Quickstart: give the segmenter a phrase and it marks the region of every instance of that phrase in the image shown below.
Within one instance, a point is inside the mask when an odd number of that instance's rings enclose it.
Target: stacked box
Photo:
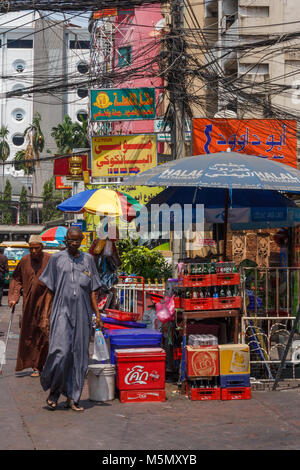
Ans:
[[[244,399],[251,399],[250,374],[250,355],[249,346],[244,344],[226,344],[224,345],[219,345],[220,376],[221,394],[221,400]]]
[[[250,374],[250,355],[249,346],[244,344],[227,344],[215,346],[185,346],[186,360],[186,374],[188,379],[187,388],[187,394],[191,400],[226,400],[247,399],[251,399]],[[200,381],[200,386],[197,385]],[[218,383],[216,386],[216,379]]]

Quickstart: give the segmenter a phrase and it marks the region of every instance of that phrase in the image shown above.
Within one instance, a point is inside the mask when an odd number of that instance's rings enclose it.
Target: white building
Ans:
[[[71,24],[67,24],[63,21],[49,19],[45,16],[41,18],[37,13],[27,12],[0,15],[0,36],[1,46],[0,63],[2,80],[0,82],[1,110],[0,117],[0,126],[4,125],[8,127],[9,132],[8,139],[11,151],[9,161],[13,160],[16,153],[26,147],[26,142],[23,134],[25,130],[32,122],[33,117],[37,111],[42,117],[41,128],[45,138],[45,147],[41,158],[57,153],[55,142],[51,135],[52,127],[56,126],[61,123],[65,114],[69,114],[73,121],[78,120],[81,114],[87,116],[88,112],[88,88],[87,84],[90,58],[90,40],[87,28]],[[53,162],[45,163],[36,168],[36,176],[33,183],[34,187],[33,191],[35,196],[41,196],[44,182],[53,175]],[[16,176],[24,173],[15,171],[12,165],[6,165],[5,172]],[[17,96],[6,96],[10,92],[16,92],[21,93]]]

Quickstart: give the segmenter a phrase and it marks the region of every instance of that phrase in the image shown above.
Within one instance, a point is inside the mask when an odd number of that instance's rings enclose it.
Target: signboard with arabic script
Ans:
[[[125,136],[98,136],[92,137],[92,177],[125,177],[132,174],[137,174],[156,166],[157,159],[156,148],[156,135],[127,135]]]
[[[113,89],[91,90],[90,94],[91,110],[91,121],[110,121],[133,120],[155,119],[155,88],[126,88],[124,89]]]
[[[297,168],[297,124],[295,120],[250,119],[241,120],[235,119],[213,119],[195,118],[193,121],[193,154],[195,155],[215,153],[225,151],[229,148],[235,152],[245,153],[249,155],[255,155],[285,164]]]

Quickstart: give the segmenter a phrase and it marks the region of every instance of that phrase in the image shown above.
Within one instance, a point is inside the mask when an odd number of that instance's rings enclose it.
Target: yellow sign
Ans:
[[[93,177],[125,177],[132,174],[137,174],[156,166],[157,162],[156,143],[156,135],[127,135],[125,136],[98,136],[92,137],[92,173]]]

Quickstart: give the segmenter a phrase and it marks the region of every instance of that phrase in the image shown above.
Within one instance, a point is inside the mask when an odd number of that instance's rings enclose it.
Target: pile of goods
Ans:
[[[219,262],[217,263],[182,263],[178,278],[177,284],[173,285],[173,291],[175,294],[175,307],[189,311],[194,310],[211,310],[241,308],[240,275],[234,262]]]
[[[217,337],[210,335],[190,335],[187,346],[185,347],[187,384],[186,389],[188,396],[191,400],[222,400],[251,399],[250,374],[250,357],[249,346],[244,344],[232,344],[218,345]]]

